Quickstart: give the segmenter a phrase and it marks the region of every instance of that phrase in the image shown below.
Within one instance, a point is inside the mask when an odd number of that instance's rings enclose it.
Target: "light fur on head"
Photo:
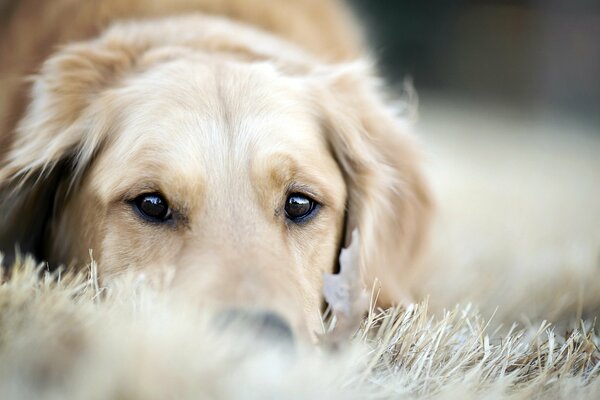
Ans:
[[[408,289],[402,286],[402,272],[412,262],[425,238],[431,204],[425,183],[419,171],[419,155],[413,139],[402,122],[386,107],[380,86],[367,63],[321,64],[294,47],[249,28],[235,26],[239,31],[229,32],[224,20],[201,17],[184,17],[170,20],[118,25],[98,39],[66,46],[46,61],[40,72],[33,80],[32,101],[16,129],[11,147],[0,164],[0,182],[4,182],[1,202],[10,204],[10,212],[3,217],[0,244],[6,251],[14,242],[21,242],[24,249],[65,264],[88,253],[88,246],[97,245],[93,252],[108,263],[138,261],[134,240],[129,248],[108,256],[102,250],[112,229],[106,218],[110,205],[99,200],[115,195],[107,192],[92,194],[103,171],[93,170],[96,159],[120,144],[115,121],[123,112],[121,102],[115,100],[136,78],[153,69],[181,59],[195,64],[204,57],[251,70],[250,77],[265,74],[281,80],[293,98],[296,94],[304,106],[292,114],[311,127],[310,114],[321,129],[312,140],[322,135],[336,164],[329,165],[322,152],[315,170],[323,169],[323,176],[334,176],[340,171],[346,190],[333,185],[335,203],[346,204],[344,223],[332,213],[331,225],[319,228],[323,232],[329,230],[326,242],[337,241],[338,251],[343,233],[358,229],[361,235],[361,263],[368,286],[377,278],[382,284],[381,305],[408,300]],[[315,312],[320,296],[322,273],[334,269],[335,259],[324,246],[321,254],[316,250],[314,270],[297,284],[303,301],[310,303],[310,311]],[[93,203],[96,214],[83,208]],[[36,237],[35,243],[27,243],[27,236]],[[179,37],[183,28],[190,36]],[[268,239],[263,242],[265,251],[270,245]],[[261,257],[254,246],[253,257]],[[174,152],[181,145],[174,141]]]

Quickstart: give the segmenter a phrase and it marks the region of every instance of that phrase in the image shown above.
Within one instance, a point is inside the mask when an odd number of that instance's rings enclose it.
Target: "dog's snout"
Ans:
[[[235,326],[244,329],[248,329],[250,333],[265,339],[278,339],[293,342],[294,336],[291,326],[281,315],[272,311],[236,309],[230,309],[221,313],[221,319],[222,326],[227,327]]]

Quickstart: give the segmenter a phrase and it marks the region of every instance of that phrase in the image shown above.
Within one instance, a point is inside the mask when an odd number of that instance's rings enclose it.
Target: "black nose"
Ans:
[[[276,339],[290,342],[294,342],[294,334],[288,322],[283,317],[276,313],[271,311],[236,309],[231,309],[222,312],[219,317],[220,322],[222,327],[227,328],[242,329],[253,336],[257,336],[260,339]]]

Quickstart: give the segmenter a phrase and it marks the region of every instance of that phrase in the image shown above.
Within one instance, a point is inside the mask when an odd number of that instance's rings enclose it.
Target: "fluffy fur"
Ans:
[[[597,398],[600,394],[598,338],[594,320],[599,304],[598,260],[600,213],[598,205],[598,140],[571,126],[554,127],[556,136],[543,127],[524,124],[515,116],[496,118],[489,110],[443,103],[435,110],[426,98],[421,129],[432,152],[429,172],[440,204],[431,247],[416,268],[408,269],[424,239],[432,201],[419,171],[416,147],[406,128],[387,106],[350,16],[336,2],[263,0],[264,8],[251,1],[114,1],[82,2],[73,1],[0,3],[9,13],[1,17],[0,153],[1,200],[0,243],[8,251],[17,240],[23,248],[58,261],[72,256],[87,264],[91,246],[101,263],[92,265],[90,276],[42,273],[33,260],[21,261],[2,276],[0,288],[0,393],[14,399],[47,398],[297,398],[358,399],[415,398],[464,399]],[[233,332],[217,323],[222,307],[197,303],[193,293],[236,305],[251,297],[261,307],[269,306],[316,333],[326,333],[331,322],[318,317],[321,273],[332,270],[345,234],[358,227],[361,234],[361,263],[366,273],[383,281],[382,300],[407,299],[407,287],[417,296],[430,295],[437,317],[429,314],[426,304],[380,311],[372,308],[360,330],[340,349],[264,342],[243,326]],[[269,202],[270,184],[286,177],[265,174],[275,163],[277,171],[299,169],[323,177],[328,208],[323,221],[302,237],[304,243],[317,243],[327,254],[312,252],[310,245],[296,249],[296,268],[279,268],[289,260],[268,220],[256,211]],[[244,191],[226,191],[212,183],[214,213],[190,234],[184,228],[159,236],[146,226],[138,226],[121,199],[148,179],[179,194],[182,209],[198,209],[206,186],[224,175]],[[238,163],[268,152],[253,178],[240,175],[241,165],[222,162],[223,127],[244,126],[245,140],[228,132]],[[201,278],[194,269],[204,256],[203,264],[239,268],[252,259],[254,275],[266,277],[248,286],[242,273],[216,271]],[[255,231],[240,229],[250,224],[230,215],[231,206],[249,193],[248,187],[267,187],[250,201]],[[154,277],[153,267],[177,253],[189,238],[178,276]],[[556,329],[542,321],[511,328],[512,320],[562,318],[569,329]],[[441,314],[440,309],[471,299],[481,306],[485,319],[468,306]],[[276,147],[279,152],[293,148],[297,163],[272,154]],[[228,18],[187,14],[199,9]],[[111,23],[135,17],[152,17],[143,21]],[[28,85],[21,86],[22,77],[35,72]],[[193,131],[203,132],[203,142],[195,142]],[[248,118],[266,110],[265,118]],[[496,329],[498,319],[510,322]],[[180,290],[168,290],[175,280]]]
[[[198,302],[217,302],[233,309],[247,304],[281,313],[297,331],[310,334],[318,329],[323,273],[335,271],[338,253],[352,229],[361,231],[361,263],[366,284],[381,281],[381,305],[410,298],[400,276],[417,256],[427,232],[430,199],[420,171],[418,149],[405,126],[387,106],[358,32],[346,8],[336,1],[209,1],[68,1],[40,2],[24,0],[15,5],[1,33],[0,53],[2,80],[0,108],[7,121],[0,129],[4,150],[0,160],[1,205],[5,211],[0,222],[0,247],[8,251],[16,244],[53,264],[86,264],[91,249],[100,266],[100,278],[109,280],[127,270],[151,272],[174,267],[173,285]],[[170,226],[144,223],[131,207],[131,201],[147,191],[165,194],[175,216]],[[295,225],[285,219],[283,208],[287,194],[300,191],[321,203],[317,216],[308,223]],[[34,72],[29,86],[20,86],[19,80]]]
[[[515,329],[503,335],[471,308],[458,308],[438,318],[429,315],[426,304],[382,312],[373,310],[361,328],[343,351],[308,346],[296,348],[291,354],[286,348],[258,342],[244,330],[226,332],[214,326],[207,310],[201,310],[139,279],[105,288],[94,279],[65,275],[58,281],[48,276],[40,278],[30,261],[15,268],[11,277],[0,286],[0,390],[7,399],[115,399],[199,399],[398,399],[595,399],[600,395],[600,341],[587,321],[571,331],[555,330],[545,323]]]

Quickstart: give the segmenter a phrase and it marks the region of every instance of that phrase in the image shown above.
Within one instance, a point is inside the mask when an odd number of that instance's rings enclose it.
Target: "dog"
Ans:
[[[335,0],[243,0],[223,1],[201,0],[104,0],[95,2],[22,0],[6,7],[1,37],[1,136],[0,172],[2,213],[0,243],[3,252],[19,249],[53,265],[83,266],[90,261],[90,250],[98,263],[100,279],[106,283],[128,271],[151,273],[165,267],[173,268],[172,287],[229,310],[259,309],[290,327],[293,332],[315,333],[321,326],[323,274],[337,272],[340,248],[347,246],[352,230],[360,231],[360,264],[366,286],[380,281],[379,304],[385,305],[400,301],[408,295],[401,278],[426,241],[432,202],[421,171],[419,146],[404,120],[389,105],[360,30],[347,6]]]

